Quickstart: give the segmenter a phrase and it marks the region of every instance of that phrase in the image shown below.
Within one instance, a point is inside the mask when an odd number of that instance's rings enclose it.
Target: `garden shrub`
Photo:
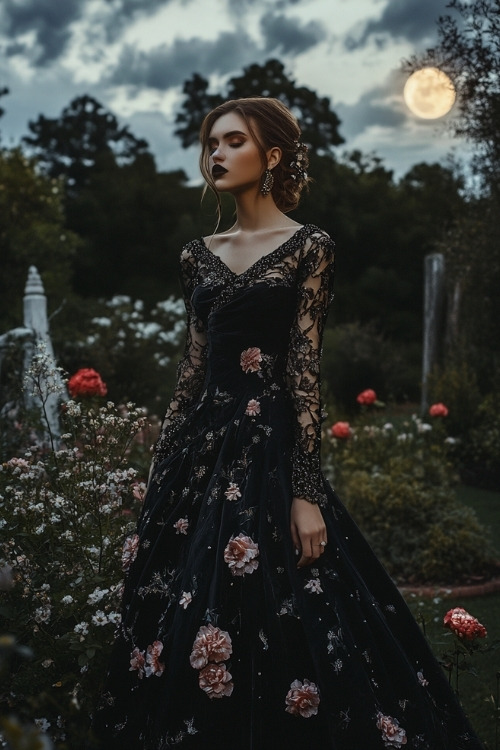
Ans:
[[[351,429],[351,437],[344,439],[333,438],[330,442],[331,457],[327,463],[337,490],[355,520],[392,576],[400,583],[452,583],[466,580],[470,577],[488,573],[493,567],[493,552],[487,531],[479,522],[474,512],[459,502],[455,494],[456,475],[447,455],[447,446],[439,430],[415,417],[398,428],[388,422],[384,425],[364,424]]]
[[[33,660],[14,663],[9,684],[0,690],[1,713],[11,712],[23,721],[33,720],[50,734],[57,748],[83,749],[90,714],[94,707],[118,622],[123,574],[122,550],[128,536],[133,533],[145,488],[146,470],[134,469],[133,462],[148,466],[150,450],[136,440],[146,428],[145,415],[131,404],[116,406],[94,397],[62,403],[61,419],[63,432],[59,446],[50,450],[42,439],[28,450],[4,463],[0,471],[0,569],[12,571],[14,586],[3,594],[0,612],[0,633],[8,633],[33,652]],[[35,359],[30,372],[35,384],[41,371],[50,365],[42,355]]]
[[[377,332],[375,326],[352,323],[325,329],[322,364],[322,377],[328,399],[334,401],[346,411],[353,413],[356,394],[367,387],[374,388],[383,400],[417,400],[419,396],[418,382],[420,377],[421,357],[419,348],[403,347],[400,343],[396,346]]]

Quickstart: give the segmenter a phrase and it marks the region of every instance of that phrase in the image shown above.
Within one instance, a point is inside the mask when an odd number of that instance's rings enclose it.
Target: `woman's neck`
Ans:
[[[247,194],[235,196],[236,206],[236,220],[231,230],[239,230],[245,232],[254,232],[260,230],[271,229],[286,226],[293,226],[296,222],[290,219],[278,209],[271,196],[264,197],[259,193]]]

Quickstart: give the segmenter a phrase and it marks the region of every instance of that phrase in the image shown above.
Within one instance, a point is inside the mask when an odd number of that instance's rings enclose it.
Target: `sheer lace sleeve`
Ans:
[[[293,473],[292,480],[294,497],[301,497],[313,503],[323,504],[326,500],[323,492],[320,464],[320,456],[322,409],[320,395],[320,365],[323,331],[329,305],[332,299],[334,244],[328,235],[319,230],[309,237],[299,260],[298,275],[298,293],[296,318],[292,327],[287,366],[287,377],[297,417],[293,458]]]
[[[180,427],[185,420],[188,410],[196,401],[201,393],[205,375],[206,363],[206,333],[203,325],[196,315],[191,302],[191,296],[195,285],[196,275],[196,262],[188,245],[182,251],[180,260],[181,270],[181,281],[187,317],[187,324],[186,341],[183,355],[177,367],[177,381],[173,396],[166,412],[159,437],[155,445],[153,463],[156,464],[167,456],[175,446],[175,439]]]

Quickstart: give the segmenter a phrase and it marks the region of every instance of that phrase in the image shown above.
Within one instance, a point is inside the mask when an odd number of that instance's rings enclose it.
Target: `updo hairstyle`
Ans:
[[[200,157],[200,170],[207,184],[216,194],[218,199],[218,193],[210,170],[208,141],[213,125],[221,116],[235,111],[245,122],[260,151],[263,174],[267,167],[266,151],[274,147],[280,147],[282,154],[280,161],[272,170],[274,182],[271,192],[276,205],[284,214],[297,207],[302,189],[308,184],[309,178],[306,171],[308,166],[307,150],[300,142],[301,132],[296,118],[284,104],[277,98],[249,97],[226,101],[212,110],[204,119],[200,132],[200,141],[202,149]]]

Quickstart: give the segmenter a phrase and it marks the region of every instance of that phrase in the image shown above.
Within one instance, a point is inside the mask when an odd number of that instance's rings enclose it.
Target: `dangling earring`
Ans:
[[[271,192],[274,182],[274,178],[271,170],[267,168],[264,173],[264,177],[262,185],[260,190],[261,194],[265,197]]]

